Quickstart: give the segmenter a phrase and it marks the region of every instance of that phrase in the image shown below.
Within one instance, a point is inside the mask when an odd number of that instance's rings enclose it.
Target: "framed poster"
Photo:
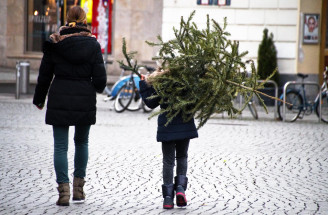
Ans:
[[[303,44],[317,44],[319,41],[319,14],[304,14],[303,31]]]

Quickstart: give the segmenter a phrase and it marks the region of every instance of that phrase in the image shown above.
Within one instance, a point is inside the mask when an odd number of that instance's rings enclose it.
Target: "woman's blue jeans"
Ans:
[[[68,170],[68,157],[67,159],[68,146],[69,126],[53,126],[54,146],[54,164],[56,175],[56,180],[58,184],[63,183],[69,183]],[[74,177],[84,178],[86,174],[86,170],[88,159],[88,141],[89,137],[90,125],[85,126],[75,126],[75,130],[74,139],[75,145],[74,168]]]

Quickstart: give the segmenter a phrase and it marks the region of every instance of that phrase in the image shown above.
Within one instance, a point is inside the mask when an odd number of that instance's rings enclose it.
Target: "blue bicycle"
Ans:
[[[319,118],[320,116],[320,110],[319,106],[320,96],[319,92],[316,97],[314,101],[308,101],[307,98],[305,88],[305,84],[301,84],[301,86],[297,89],[291,89],[287,90],[286,95],[286,100],[289,104],[286,103],[285,121],[293,122],[298,119],[302,119],[304,115],[310,115],[314,110]],[[324,81],[321,87],[322,98],[321,105],[321,120],[326,123],[328,123],[328,92],[327,88],[328,78],[328,68],[324,72]],[[278,101],[278,114],[280,119],[283,120],[283,103]],[[296,75],[302,79],[302,83],[304,83],[304,79],[308,77],[308,75],[300,73]],[[283,100],[283,95],[281,95],[279,99]]]
[[[126,110],[132,111],[136,111],[142,108],[145,112],[149,112],[153,109],[149,109],[143,102],[139,93],[139,85],[140,77],[135,74],[131,71],[131,74],[124,76],[125,71],[127,71],[126,68],[121,67],[122,71],[121,72],[120,79],[114,84],[110,90],[107,87],[105,90],[109,97],[107,100],[115,101],[113,105],[116,112],[120,113]],[[155,68],[148,66],[142,66],[150,73],[156,70]]]

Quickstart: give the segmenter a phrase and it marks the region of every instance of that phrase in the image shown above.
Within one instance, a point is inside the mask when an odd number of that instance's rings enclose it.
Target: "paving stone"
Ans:
[[[32,105],[32,96],[24,96],[19,100],[15,100],[13,95],[0,95],[0,214],[151,214],[324,214],[328,214],[328,141],[327,124],[318,123],[315,115],[292,123],[285,123],[273,120],[271,115],[266,117],[262,113],[260,120],[254,120],[244,115],[239,119],[213,117],[199,132],[199,138],[191,140],[189,154],[189,166],[188,173],[189,183],[187,191],[188,207],[166,210],[162,209],[161,185],[162,181],[162,163],[161,144],[156,142],[157,119],[153,118],[148,120],[149,115],[141,111],[117,113],[109,110],[109,104],[103,101],[104,95],[98,95],[97,111],[97,124],[91,127],[89,142],[89,160],[87,171],[85,190],[87,198],[84,204],[72,204],[68,207],[59,207],[54,204],[58,197],[53,166],[53,140],[52,127],[44,124],[45,110],[40,111]],[[74,145],[73,140],[74,129],[70,128],[69,171],[71,183],[73,178]]]

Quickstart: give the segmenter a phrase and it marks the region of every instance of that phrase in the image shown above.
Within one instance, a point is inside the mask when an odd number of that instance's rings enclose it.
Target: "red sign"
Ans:
[[[95,35],[102,48],[102,52],[104,53],[107,42],[107,48],[108,54],[112,52],[111,48],[111,44],[112,20],[112,1],[108,1],[109,8],[108,19],[106,14],[108,8],[104,6],[106,3],[104,4],[102,0],[93,0],[92,15],[92,34]],[[108,20],[108,30],[106,33],[107,25],[107,18]]]

